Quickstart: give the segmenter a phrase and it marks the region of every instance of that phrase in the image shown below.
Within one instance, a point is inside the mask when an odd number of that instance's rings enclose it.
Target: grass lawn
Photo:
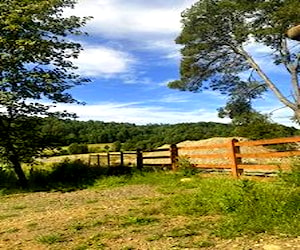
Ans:
[[[299,249],[300,243],[299,211],[300,201],[299,187],[287,185],[275,179],[267,179],[270,181],[242,180],[234,180],[225,176],[208,177],[197,175],[187,178],[180,174],[165,172],[151,172],[127,175],[103,177],[97,180],[88,188],[71,192],[43,192],[21,193],[0,196],[0,249],[124,249],[234,249],[238,250],[247,249],[283,249]]]

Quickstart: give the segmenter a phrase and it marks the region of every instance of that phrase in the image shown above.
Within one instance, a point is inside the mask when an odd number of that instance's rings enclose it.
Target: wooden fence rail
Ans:
[[[138,150],[135,152],[123,152],[113,153],[109,152],[106,154],[90,155],[89,162],[90,164],[95,157],[98,166],[100,166],[100,157],[105,157],[107,160],[107,166],[111,165],[110,159],[112,155],[119,155],[120,159],[120,165],[124,166],[124,155],[135,155],[136,159],[136,167],[141,170],[145,165],[150,166],[170,166],[175,171],[178,167],[178,159],[182,154],[192,160],[198,159],[202,160],[211,159],[218,159],[226,163],[209,163],[193,164],[194,167],[205,169],[226,169],[230,170],[233,176],[237,178],[241,175],[244,170],[256,170],[258,169],[267,171],[272,170],[278,170],[278,165],[270,164],[247,164],[243,163],[243,159],[250,158],[272,158],[296,156],[300,156],[300,150],[293,150],[276,152],[272,152],[241,153],[241,147],[251,147],[291,143],[300,143],[300,136],[295,137],[270,139],[250,141],[239,141],[236,139],[229,140],[227,143],[206,145],[177,147],[174,143],[170,148],[157,149],[150,152],[143,152],[142,150]],[[203,153],[203,150],[213,150],[216,149],[221,149],[226,152],[218,153]],[[159,159],[170,159],[169,163],[165,164],[154,162]],[[168,155],[155,155],[154,152],[166,152]],[[152,163],[145,163],[145,161],[154,160]],[[189,154],[190,150],[191,150],[197,153]]]

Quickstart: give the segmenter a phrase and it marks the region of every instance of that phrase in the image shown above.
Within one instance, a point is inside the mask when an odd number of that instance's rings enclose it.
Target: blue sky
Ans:
[[[81,16],[90,16],[94,17],[84,29],[90,36],[77,38],[84,45],[84,50],[75,64],[79,66],[79,71],[82,75],[90,78],[92,82],[87,85],[78,86],[70,91],[74,97],[87,103],[85,106],[71,105],[59,105],[57,109],[66,109],[71,112],[76,112],[80,120],[93,120],[123,122],[127,122],[139,124],[160,123],[172,123],[208,121],[221,122],[226,123],[230,120],[218,118],[216,109],[225,103],[225,97],[215,92],[207,91],[200,93],[183,92],[170,89],[166,86],[169,81],[177,79],[180,59],[179,47],[175,44],[174,40],[181,30],[180,13],[185,9],[193,4],[197,0],[154,0],[150,1],[138,0],[80,0],[75,10],[69,10],[65,13]],[[273,112],[271,117],[274,121],[288,125],[294,125],[290,121],[291,112],[287,109],[277,109],[283,106],[275,99],[271,93],[266,93],[262,100],[255,101],[254,106],[259,110],[265,113]],[[273,67],[267,55],[268,49],[253,43],[246,47],[275,81],[286,81],[286,73]],[[287,88],[283,90],[289,92]]]

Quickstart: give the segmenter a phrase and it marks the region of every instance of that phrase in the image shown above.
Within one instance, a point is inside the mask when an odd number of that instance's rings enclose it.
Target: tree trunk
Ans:
[[[294,110],[294,121],[298,124],[300,124],[300,109],[296,110]]]
[[[16,156],[10,156],[9,159],[13,166],[13,168],[18,178],[19,183],[22,188],[27,188],[28,186],[28,182],[24,172],[21,166],[21,164]]]

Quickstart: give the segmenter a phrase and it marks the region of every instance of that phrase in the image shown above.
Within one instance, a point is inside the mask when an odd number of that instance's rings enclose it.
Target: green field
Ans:
[[[53,190],[49,192],[20,193],[0,196],[0,249],[160,249],[292,249],[297,249],[300,244],[300,226],[299,222],[300,192],[298,185],[288,184],[280,179],[236,180],[226,176],[212,176],[194,175],[187,177],[181,172],[176,173],[168,172],[148,172],[140,173],[135,171],[124,175],[111,175],[96,179],[92,184],[81,190],[75,188],[72,192]]]

